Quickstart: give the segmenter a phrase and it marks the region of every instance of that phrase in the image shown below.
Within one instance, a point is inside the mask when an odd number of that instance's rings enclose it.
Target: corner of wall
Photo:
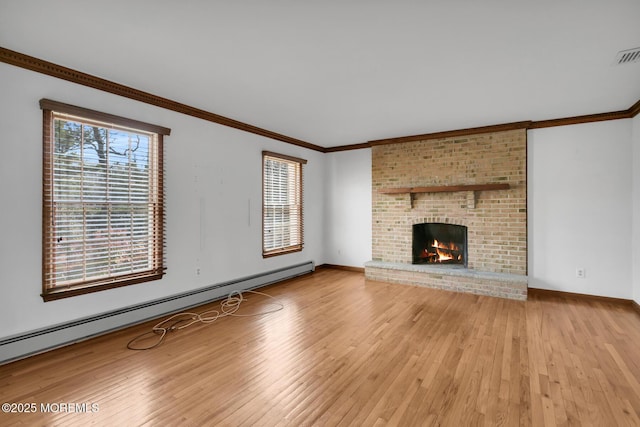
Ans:
[[[330,264],[359,268],[363,267],[365,262],[371,260],[371,231],[372,227],[371,218],[371,149],[360,149],[326,154],[325,173],[325,205],[324,209],[325,233],[325,261]]]
[[[631,159],[634,148],[639,150],[638,132],[632,141],[632,124],[630,119],[623,119],[535,129],[528,131],[529,199],[528,207],[529,233],[529,286],[533,288],[625,299],[640,298],[640,270],[635,270],[634,262],[640,254],[640,241],[637,228],[635,241],[629,230],[635,225],[640,227],[640,188],[633,188],[633,182],[640,178],[640,153],[635,152],[635,161]],[[594,229],[594,224],[606,224],[606,235],[628,253],[635,249],[634,255],[627,255],[621,264],[618,254],[593,250],[594,235],[584,231]],[[585,274],[578,276],[578,270],[582,270]],[[613,173],[601,173],[604,169]]]
[[[633,212],[632,227],[632,296],[635,302],[640,304],[640,114],[633,117],[632,130],[632,151],[633,155],[632,172],[632,211]]]

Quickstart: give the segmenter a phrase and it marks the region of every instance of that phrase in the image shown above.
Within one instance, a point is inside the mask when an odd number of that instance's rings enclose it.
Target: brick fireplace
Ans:
[[[526,299],[527,290],[526,129],[519,129],[500,132],[373,146],[372,153],[373,260],[365,264],[365,274],[368,279],[408,284],[517,299]],[[465,266],[446,264],[416,264],[412,240],[414,225],[425,223],[448,224],[465,227],[466,233]]]

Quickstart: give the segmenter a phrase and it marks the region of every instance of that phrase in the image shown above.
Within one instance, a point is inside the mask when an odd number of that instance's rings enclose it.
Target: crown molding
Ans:
[[[638,100],[634,105],[629,108],[629,114],[631,118],[632,118],[639,114],[640,112],[640,100]]]
[[[519,122],[516,122],[478,127],[447,131],[424,134],[384,139],[369,141],[370,146],[384,145],[408,142],[429,140],[472,135],[522,129],[527,129],[531,123],[530,121],[523,121]]]
[[[632,118],[640,113],[640,100],[626,110],[611,112],[537,121],[524,121],[431,133],[374,140],[362,143],[330,147],[324,147],[261,128],[152,94],[47,61],[4,48],[0,47],[0,61],[12,65],[124,97],[194,117],[208,121],[323,153],[327,153],[369,148],[374,146],[415,141],[455,137],[520,129],[534,129],[619,119]]]
[[[615,120],[629,118],[633,117],[631,113],[631,108],[619,111],[571,117],[538,121],[533,121],[531,124],[530,129],[534,129],[579,124],[602,121]]]
[[[317,151],[324,152],[324,147],[261,128],[181,103],[111,81],[104,79],[66,67],[47,61],[4,48],[0,46],[0,61],[12,65],[103,91],[194,117],[287,143]]]
[[[370,148],[371,144],[367,142],[367,143],[354,144],[337,146],[329,147],[325,148],[324,152],[327,153],[337,152],[342,151],[346,151],[359,149]]]
[[[476,134],[497,132],[509,130],[522,129],[535,129],[603,121],[625,119],[634,117],[640,113],[640,100],[627,109],[619,111],[554,119],[538,121],[525,121],[494,125],[472,128],[417,135],[399,137],[375,140],[364,143],[331,147],[325,149],[325,152],[331,152],[346,151],[365,148],[369,148],[373,146],[434,139],[464,136]]]
[[[454,130],[415,135],[374,140],[364,143],[331,147],[326,148],[324,152],[331,152],[346,151],[358,149],[369,148],[374,146],[419,141],[465,136],[480,134],[514,130],[521,129],[527,129],[532,122],[530,121],[516,122],[478,127]]]

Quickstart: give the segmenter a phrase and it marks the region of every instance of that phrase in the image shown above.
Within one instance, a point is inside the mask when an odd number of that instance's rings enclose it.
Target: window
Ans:
[[[163,162],[162,157],[163,135],[169,135],[169,129],[48,100],[40,100],[43,114],[43,300],[48,301],[161,278],[164,272],[163,249]]]
[[[263,152],[263,258],[302,250],[303,244],[303,202],[302,165],[306,164],[306,160],[296,158],[268,152]]]

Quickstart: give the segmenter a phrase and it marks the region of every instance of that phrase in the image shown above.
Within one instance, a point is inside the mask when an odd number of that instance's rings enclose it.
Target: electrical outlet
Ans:
[[[586,273],[584,268],[580,267],[576,268],[576,277],[579,278],[585,278]]]
[[[201,272],[200,268],[196,268],[196,275],[199,276]]]

